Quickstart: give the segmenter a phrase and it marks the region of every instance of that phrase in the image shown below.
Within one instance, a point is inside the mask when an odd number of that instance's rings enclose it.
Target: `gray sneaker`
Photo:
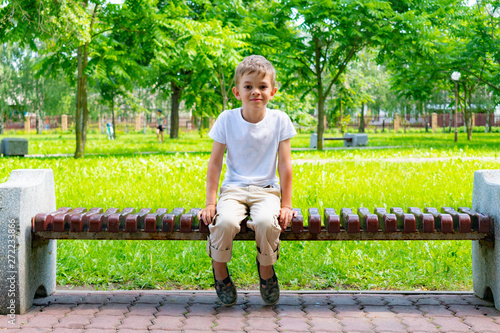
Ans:
[[[269,279],[265,280],[260,277],[260,264],[257,258],[256,261],[259,275],[260,283],[260,290],[261,296],[263,300],[266,305],[274,305],[279,301],[280,293],[279,285],[277,277],[274,270],[274,265],[273,268],[273,276]]]

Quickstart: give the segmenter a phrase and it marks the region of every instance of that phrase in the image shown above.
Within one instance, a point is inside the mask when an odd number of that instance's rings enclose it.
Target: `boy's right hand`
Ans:
[[[216,205],[212,204],[211,204],[209,205],[208,205],[203,209],[198,212],[197,216],[200,221],[203,221],[204,224],[207,225],[211,223],[216,213]]]

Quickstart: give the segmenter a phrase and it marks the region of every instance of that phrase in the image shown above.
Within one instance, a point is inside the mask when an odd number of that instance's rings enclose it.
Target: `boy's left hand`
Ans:
[[[279,223],[283,233],[291,222],[293,218],[297,216],[297,212],[290,209],[291,208],[285,207],[281,207],[280,212],[279,219]]]

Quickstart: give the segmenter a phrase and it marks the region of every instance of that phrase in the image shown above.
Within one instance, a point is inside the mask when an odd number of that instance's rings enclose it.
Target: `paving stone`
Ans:
[[[373,332],[373,327],[370,322],[371,321],[366,318],[360,318],[362,317],[355,318],[345,317],[340,319],[340,324],[344,327],[344,331],[349,332]]]
[[[336,305],[358,305],[357,301],[351,296],[345,295],[333,295],[335,296],[330,296],[331,304]]]
[[[303,303],[299,295],[280,295],[280,298],[278,303],[277,304],[278,306],[283,305],[288,305],[299,306]]]
[[[438,326],[440,331],[445,332],[470,332],[470,326],[462,322],[461,318],[450,316],[435,316],[431,318],[434,325]]]
[[[248,314],[247,317],[250,318],[258,317],[265,318],[274,318],[275,321],[276,319],[276,312],[273,311],[272,307],[267,306],[263,305],[248,305],[246,309],[245,309]]]
[[[199,295],[195,294],[192,299],[191,302],[193,303],[212,304],[216,303],[218,302],[218,298],[215,292],[210,294],[205,294]],[[243,295],[238,295],[238,299],[241,298],[243,298]]]
[[[198,329],[194,330],[188,329],[190,330],[183,330],[183,333],[208,333],[213,331],[210,328],[209,330],[203,329]]]
[[[163,296],[162,295],[148,294],[141,294],[138,298],[135,303],[137,304],[141,303],[152,304],[156,304],[158,307],[161,303],[162,305],[165,301]]]
[[[372,305],[381,306],[387,304],[387,303],[382,296],[366,295],[358,295],[355,297],[358,303],[363,306]]]
[[[82,329],[91,322],[89,321],[90,317],[87,315],[78,315],[68,314],[68,315],[60,319],[58,324],[54,325],[54,328],[61,328],[78,329]]]
[[[92,329],[113,329],[120,325],[122,320],[126,318],[124,316],[120,316],[102,315],[103,316],[98,316],[90,319],[90,324],[86,326],[87,329],[91,328]]]
[[[278,325],[278,331],[282,332],[287,331],[302,332],[306,332],[309,330],[310,326],[308,323],[309,319],[304,317],[304,318],[285,317],[287,318],[284,318],[280,319],[276,322]]]
[[[477,306],[478,310],[482,312],[486,316],[500,319],[500,311],[497,310],[493,307],[489,307]]]
[[[302,310],[302,306],[281,305],[277,305],[275,309],[278,318],[289,317],[305,317],[306,313]]]
[[[138,295],[136,294],[114,294],[109,298],[108,303],[109,303],[130,304],[134,302],[135,302],[138,297]]]
[[[117,331],[114,329],[111,330],[107,329],[88,329],[88,327],[85,331],[85,333],[114,333]]]
[[[185,316],[183,315],[188,313],[187,307],[190,306],[186,303],[182,304],[167,303],[158,308],[158,312],[154,315],[157,317],[162,316],[180,316],[184,317]]]
[[[184,325],[183,320],[185,319],[184,317],[174,316],[161,316],[154,319],[153,320],[153,325],[149,327],[150,330],[171,331],[180,331],[180,330]]]
[[[119,303],[109,303],[107,304],[102,306],[96,316],[101,315],[108,315],[123,316],[123,315],[128,313],[129,311],[129,304]]]
[[[470,295],[472,296],[464,296],[464,298],[469,304],[473,305],[484,306],[488,306],[493,307],[494,305],[492,301],[488,300],[484,300],[474,295]]]
[[[99,306],[102,306],[102,304],[79,304],[76,306],[71,308],[71,312],[67,314],[87,315],[92,315],[98,312],[99,310]]]
[[[437,326],[433,325],[431,319],[423,317],[411,317],[405,316],[407,317],[401,317],[401,323],[406,326],[407,326],[406,331],[409,332],[433,332],[437,330]]]
[[[243,331],[243,330],[246,325],[246,318],[242,317],[222,317],[215,320],[215,325],[213,328],[214,331]]]
[[[367,317],[372,318],[397,318],[396,313],[393,312],[389,306],[366,306],[362,309],[366,314]]]
[[[77,304],[81,302],[83,298],[83,297],[87,296],[85,294],[77,295],[71,295],[65,294],[59,295],[55,294],[55,299],[50,303],[53,304]]]
[[[311,327],[310,331],[315,332],[341,332],[342,330],[342,325],[341,327],[340,322],[341,321],[336,318],[320,317],[315,316],[315,317],[310,319],[308,323],[312,326]]]
[[[26,324],[29,320],[41,312],[29,312],[27,313],[22,315],[16,314],[13,319],[10,316],[6,315],[0,315],[0,329],[7,329],[5,330],[11,329],[20,328]]]
[[[63,316],[71,311],[71,306],[67,304],[52,304],[47,307],[42,308],[40,312],[40,314],[55,315],[62,317]]]
[[[166,297],[164,297],[165,301],[165,303],[163,304],[172,303],[181,304],[188,303],[193,299],[193,295],[191,294],[169,294],[171,295],[166,295]]]
[[[453,316],[453,313],[449,310],[443,305],[424,305],[417,307],[425,314],[423,315],[435,317],[436,316]]]
[[[391,308],[392,312],[396,313],[399,317],[404,317],[408,316],[412,317],[419,316],[423,316],[424,314],[415,306],[392,306]]]
[[[149,330],[145,329],[120,329],[115,332],[119,333],[149,333]]]
[[[246,315],[247,313],[245,310],[246,306],[244,305],[235,305],[231,307],[229,307],[221,306],[217,308],[216,307],[217,315],[215,315],[219,318],[226,317],[238,317]]]
[[[412,300],[402,295],[396,295],[392,296],[384,296],[384,300],[386,301],[388,305],[393,306],[409,306],[413,305]]]
[[[82,298],[81,304],[103,304],[107,303],[110,298],[111,298],[111,294],[97,293],[99,294],[90,294]]]
[[[244,302],[249,305],[266,305],[262,299],[260,295],[257,295],[253,294],[245,297]]]
[[[48,305],[56,300],[54,296],[47,296],[49,297],[39,298],[35,298],[33,301],[33,305],[36,306]]]
[[[336,306],[332,309],[335,311],[336,315],[338,318],[343,317],[362,317],[365,315],[364,313],[359,306],[347,305],[344,305],[340,306]]]
[[[86,331],[82,329],[66,328],[56,328],[51,332],[60,333],[82,333],[86,332]]]
[[[408,296],[409,299],[412,300],[415,305],[442,305],[441,301],[434,296],[418,295],[413,296],[412,294],[412,296]]]
[[[2,332],[15,333],[19,332],[22,333],[37,333],[52,332],[52,329],[50,328],[27,328],[25,327],[21,329],[7,329],[2,331]]]
[[[196,316],[213,316],[216,314],[215,305],[213,304],[193,304],[187,308],[188,312],[185,317]]]
[[[442,295],[435,297],[439,300],[444,304],[449,305],[468,305],[469,303],[463,296],[459,295]]]
[[[153,325],[152,322],[155,318],[154,316],[131,316],[123,319],[121,324],[116,328],[120,330],[126,329],[131,330],[147,330],[148,327]]]
[[[214,324],[215,317],[211,316],[210,317],[206,316],[194,316],[186,318],[184,322],[185,324],[183,328],[185,331],[188,330],[206,330],[210,331]]]
[[[127,317],[130,316],[150,316],[155,314],[158,312],[157,307],[159,307],[159,304],[138,303],[133,305],[129,307],[129,311],[126,315]]]
[[[51,328],[59,323],[59,318],[63,317],[65,315],[46,314],[48,315],[38,315],[33,317],[29,319],[27,324],[24,325],[24,327],[39,328]]]
[[[247,326],[246,330],[249,331],[253,330],[258,331],[275,331],[275,330],[278,326],[276,323],[276,318],[272,317],[258,317],[254,316],[250,317],[250,315],[247,320]]]
[[[327,305],[331,303],[331,302],[330,298],[326,295],[302,295],[301,299],[303,305]]]
[[[484,316],[484,313],[482,312],[477,308],[470,305],[451,305],[447,308],[451,311],[454,312],[456,317],[469,316]]]
[[[403,332],[405,331],[405,327],[398,318],[383,317],[379,317],[375,318],[371,317],[371,324],[375,326],[375,330],[378,332]]]
[[[329,305],[313,305],[309,304],[304,306],[303,310],[308,318],[316,318],[320,317],[327,318],[333,318],[335,314],[335,313]]]
[[[500,324],[496,323],[492,318],[484,317],[485,316],[480,317],[472,316],[466,316],[462,318],[464,324],[469,325],[473,331],[478,332],[496,332],[496,333],[500,332]]]

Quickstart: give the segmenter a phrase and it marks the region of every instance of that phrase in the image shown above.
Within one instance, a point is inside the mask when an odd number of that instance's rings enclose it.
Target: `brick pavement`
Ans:
[[[495,309],[492,303],[480,299],[469,293],[412,294],[384,293],[355,293],[283,292],[279,304],[271,307],[264,305],[257,291],[240,291],[237,304],[230,308],[223,307],[216,299],[215,293],[210,291],[112,291],[106,292],[84,291],[60,291],[52,296],[35,300],[35,306],[26,314],[16,316],[15,323],[9,323],[9,316],[0,316],[0,332],[54,332],[111,333],[166,332],[331,332],[482,332],[500,332],[500,312]]]

